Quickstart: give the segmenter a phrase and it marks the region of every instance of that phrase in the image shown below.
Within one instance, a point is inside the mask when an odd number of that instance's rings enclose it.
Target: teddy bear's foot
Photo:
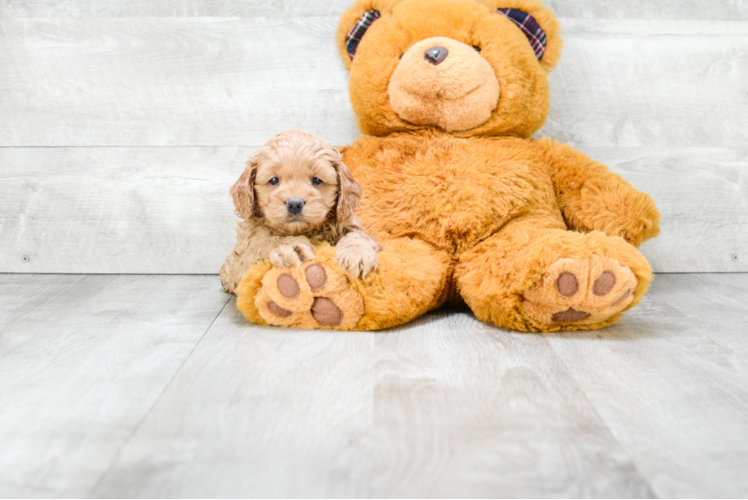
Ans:
[[[378,255],[379,267],[363,279],[356,279],[340,268],[336,259],[336,248],[325,243],[316,248],[314,261],[304,262],[299,267],[277,268],[267,261],[257,263],[248,270],[237,289],[236,307],[253,323],[310,329],[319,328],[368,331],[379,330],[403,324],[444,303],[451,259],[446,252],[435,249],[423,241],[402,237],[381,242],[383,249]]]
[[[255,298],[255,305],[262,319],[268,324],[278,326],[290,326],[300,328],[330,328],[348,330],[355,328],[364,313],[364,303],[360,294],[351,287],[342,272],[326,269],[324,265],[318,262],[311,261],[291,268],[271,268],[262,279],[262,285]]]
[[[539,323],[549,325],[588,325],[603,322],[624,310],[633,300],[638,281],[631,269],[621,265],[616,259],[593,254],[588,257],[579,259],[561,258],[549,267],[539,282],[527,289],[524,294],[524,310],[529,317]]]

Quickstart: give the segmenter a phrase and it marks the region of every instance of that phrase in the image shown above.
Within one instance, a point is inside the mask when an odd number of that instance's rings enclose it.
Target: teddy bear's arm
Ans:
[[[635,189],[619,175],[609,171],[607,167],[591,159],[570,146],[546,138],[536,142],[549,166],[557,199],[569,229],[582,232],[600,230],[607,234],[620,236],[635,246],[659,234],[660,213],[649,195]]]

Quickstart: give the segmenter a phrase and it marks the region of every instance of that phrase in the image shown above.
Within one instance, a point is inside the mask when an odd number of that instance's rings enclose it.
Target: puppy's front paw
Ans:
[[[299,266],[303,262],[315,259],[314,258],[314,251],[312,247],[308,245],[297,243],[299,244],[282,244],[270,252],[269,259],[272,264],[277,267],[288,267]]]
[[[295,244],[293,246],[298,256],[302,262],[313,260],[315,256],[313,247],[303,244]]]
[[[368,274],[376,270],[378,265],[378,260],[376,251],[372,249],[359,246],[341,246],[336,249],[336,258],[341,268],[349,272],[354,279],[363,278]]]
[[[299,255],[293,245],[283,244],[272,250],[269,256],[269,259],[272,264],[277,267],[287,267],[298,266],[302,263]]]

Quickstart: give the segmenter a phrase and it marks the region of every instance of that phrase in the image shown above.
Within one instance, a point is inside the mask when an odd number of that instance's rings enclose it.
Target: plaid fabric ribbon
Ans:
[[[502,8],[497,11],[505,15],[519,27],[528,39],[533,49],[538,60],[541,60],[546,49],[547,41],[546,35],[544,31],[539,25],[533,16],[527,13],[517,9]]]
[[[374,21],[378,19],[381,15],[379,11],[375,10],[369,10],[362,15],[348,33],[346,37],[346,49],[351,60],[353,60],[361,40],[365,33]]]

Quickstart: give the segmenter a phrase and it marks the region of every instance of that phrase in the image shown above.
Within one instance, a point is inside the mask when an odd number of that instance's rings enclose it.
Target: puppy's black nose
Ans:
[[[435,46],[425,51],[424,56],[427,62],[433,65],[437,65],[443,62],[447,58],[448,54],[448,50],[444,47],[439,46]]]
[[[299,214],[302,210],[305,203],[301,198],[290,198],[286,200],[286,206],[288,211],[292,214]]]

